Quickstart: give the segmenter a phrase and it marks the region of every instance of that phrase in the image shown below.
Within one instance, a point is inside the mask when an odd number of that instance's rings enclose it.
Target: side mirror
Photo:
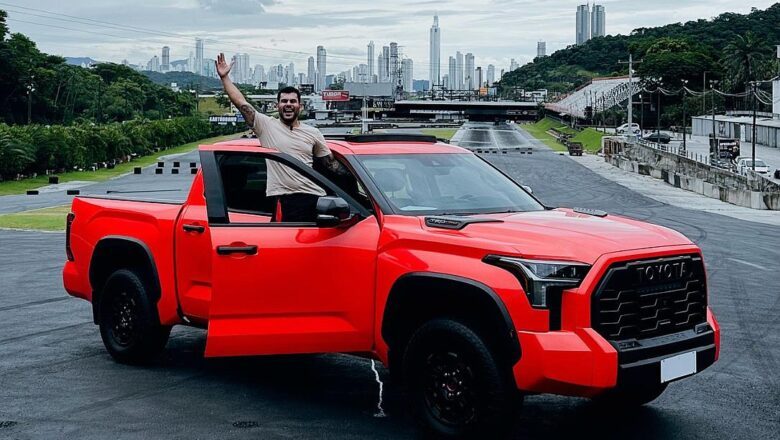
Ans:
[[[318,199],[316,207],[316,214],[317,212],[316,222],[318,226],[327,227],[337,226],[349,219],[351,215],[351,210],[349,204],[342,198],[334,196],[323,196]]]
[[[521,185],[523,189],[529,193],[529,194],[533,194],[533,191],[531,187],[526,185]]]

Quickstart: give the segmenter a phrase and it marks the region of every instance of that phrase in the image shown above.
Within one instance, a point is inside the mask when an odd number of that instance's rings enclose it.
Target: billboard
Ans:
[[[322,93],[322,99],[325,101],[349,101],[350,97],[349,91],[343,90],[324,90],[320,93]]]
[[[314,93],[314,85],[312,84],[301,84],[297,87],[302,95],[310,95]]]

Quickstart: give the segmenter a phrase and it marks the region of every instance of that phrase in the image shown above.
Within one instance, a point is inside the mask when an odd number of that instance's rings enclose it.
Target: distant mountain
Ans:
[[[66,63],[71,65],[82,66],[88,66],[96,64],[101,63],[101,62],[88,57],[65,57]]]
[[[220,81],[215,78],[211,78],[198,75],[191,72],[170,72],[164,73],[148,71],[140,72],[156,84],[168,86],[172,83],[176,83],[180,88],[188,88],[197,84],[201,92],[213,89],[217,89],[221,90],[222,86]]]

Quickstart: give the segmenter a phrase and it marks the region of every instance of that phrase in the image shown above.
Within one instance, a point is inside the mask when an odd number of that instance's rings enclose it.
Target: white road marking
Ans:
[[[769,269],[763,266],[754,263],[748,262],[740,259],[730,258],[726,258],[729,260],[746,265],[762,270],[769,270]]]
[[[384,411],[382,406],[383,400],[383,383],[380,378],[375,366],[375,361],[371,359],[371,368],[375,375],[375,379],[379,385],[378,402],[377,407],[378,411],[374,415],[374,417],[381,418],[387,417]]]

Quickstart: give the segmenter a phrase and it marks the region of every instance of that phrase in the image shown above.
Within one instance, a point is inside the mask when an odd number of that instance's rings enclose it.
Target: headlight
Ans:
[[[555,261],[533,260],[511,257],[490,255],[483,260],[487,263],[498,266],[506,269],[513,273],[521,283],[527,295],[532,306],[536,308],[548,308],[551,299],[549,295],[553,292],[559,292],[563,289],[577,287],[590,269],[590,265],[584,263],[565,261]]]

